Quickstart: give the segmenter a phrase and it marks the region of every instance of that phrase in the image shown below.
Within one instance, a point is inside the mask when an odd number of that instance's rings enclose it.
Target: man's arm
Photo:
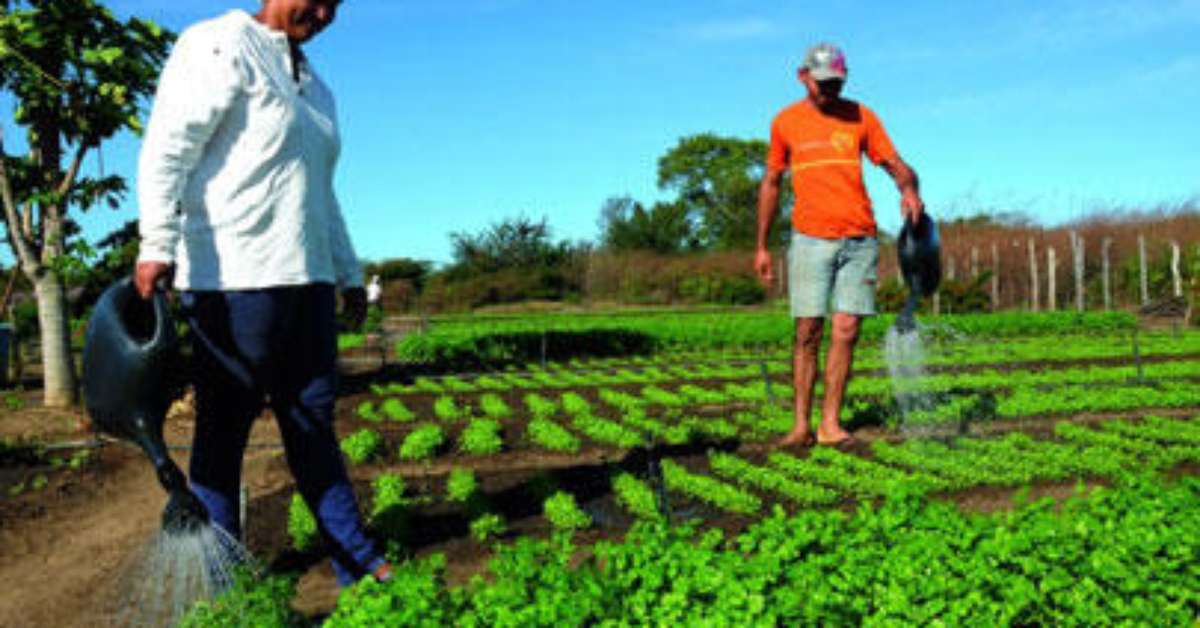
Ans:
[[[924,210],[924,204],[919,192],[919,180],[915,171],[902,159],[898,156],[879,164],[893,178],[901,195],[901,211],[903,216],[911,222],[916,223],[920,218]]]
[[[767,170],[760,185],[758,200],[757,245],[754,265],[757,273],[763,283],[769,285],[773,278],[771,258],[768,246],[771,225],[778,209],[780,191],[784,170]]]

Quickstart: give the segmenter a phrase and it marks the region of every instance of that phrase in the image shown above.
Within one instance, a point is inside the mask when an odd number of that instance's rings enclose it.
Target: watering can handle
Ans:
[[[151,304],[155,317],[153,334],[150,340],[138,348],[143,351],[165,339],[171,331],[170,327],[172,323],[167,298],[167,283],[164,277],[155,281],[155,289],[151,297]],[[124,280],[127,292],[125,298],[140,299],[135,287],[133,277],[129,276]]]
[[[165,335],[172,324],[167,297],[168,285],[164,277],[155,282],[155,290],[152,296],[153,305],[155,316],[154,338],[153,342],[166,337]]]

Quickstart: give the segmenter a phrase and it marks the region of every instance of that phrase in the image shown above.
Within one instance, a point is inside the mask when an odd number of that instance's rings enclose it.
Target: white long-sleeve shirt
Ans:
[[[346,286],[362,286],[362,273],[333,190],[333,175],[340,148],[334,100],[330,90],[305,63],[301,64],[299,82],[293,78],[291,54],[286,36],[263,25],[246,12],[237,10],[185,29],[163,68],[140,154],[137,187],[141,241],[138,261],[158,261],[176,264],[175,287],[182,290],[238,290],[325,282]]]

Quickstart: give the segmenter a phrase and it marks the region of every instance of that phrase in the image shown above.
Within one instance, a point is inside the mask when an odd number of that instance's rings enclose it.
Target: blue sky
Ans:
[[[905,2],[844,1],[763,3],[746,0],[631,1],[543,0],[345,0],[337,22],[308,47],[315,66],[338,95],[344,145],[337,186],[352,236],[362,258],[411,257],[441,262],[450,259],[449,232],[476,230],[516,214],[547,218],[558,238],[594,239],[600,206],[607,197],[627,194],[645,202],[667,197],[655,187],[656,160],[682,136],[701,132],[764,139],[773,114],[802,95],[793,73],[807,45],[823,39],[843,46],[851,69],[846,93],[877,111],[901,153],[920,173],[927,205],[935,216],[962,216],[981,210],[1023,210],[1046,224],[1061,223],[1096,209],[1174,206],[1200,196],[1200,121],[1200,0]],[[256,9],[256,0],[108,0],[117,14],[144,16],[174,30],[233,7]],[[888,177],[872,169],[867,180],[882,227],[896,229],[899,200]],[[120,136],[103,147],[104,168],[135,179],[137,138]],[[94,240],[137,213],[132,193],[121,210],[93,209],[82,221]],[[8,149],[17,147],[8,100],[0,99]]]

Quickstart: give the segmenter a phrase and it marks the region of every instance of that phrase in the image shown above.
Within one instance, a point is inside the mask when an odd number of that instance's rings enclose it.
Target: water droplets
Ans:
[[[233,585],[238,571],[253,566],[253,558],[241,543],[219,527],[207,523],[189,529],[161,530],[148,544],[133,571],[126,603],[119,614],[119,626],[174,626],[197,601],[212,599]]]

